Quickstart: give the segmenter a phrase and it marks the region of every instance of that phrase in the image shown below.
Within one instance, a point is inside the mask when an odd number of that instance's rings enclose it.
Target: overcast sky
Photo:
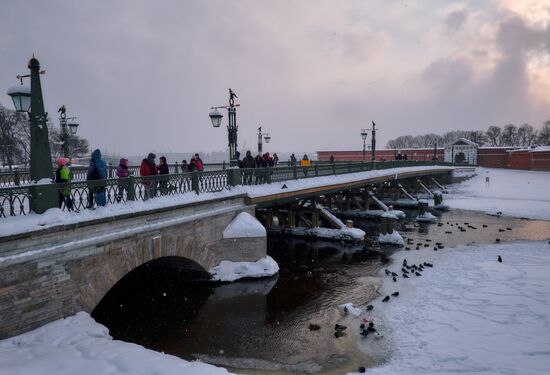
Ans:
[[[486,129],[489,125],[520,124],[526,122],[538,127],[550,116],[550,0],[395,1],[391,0],[323,1],[317,0],[145,1],[29,1],[4,1],[0,13],[0,92],[17,83],[15,75],[26,72],[26,64],[34,51],[47,73],[42,80],[46,109],[56,119],[58,107],[65,103],[69,116],[78,115],[80,134],[89,139],[92,146],[121,154],[140,155],[152,150],[181,152],[227,150],[226,128],[213,129],[209,119],[210,106],[227,104],[229,87],[238,94],[239,147],[256,148],[256,128],[260,125],[273,136],[268,151],[361,149],[360,130],[374,120],[379,125],[379,145],[399,135],[453,130]],[[12,109],[10,97],[0,94],[0,103]]]

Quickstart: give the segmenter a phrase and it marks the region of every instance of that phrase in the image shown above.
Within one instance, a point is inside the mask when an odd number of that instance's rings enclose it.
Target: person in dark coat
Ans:
[[[119,164],[116,169],[116,176],[120,179],[125,179],[129,177],[130,173],[129,169],[128,168],[128,159],[124,158],[119,159]],[[123,197],[124,191],[127,191],[127,180],[123,181],[125,182],[119,182],[118,187],[117,202],[121,202],[121,201]]]
[[[238,168],[243,168],[243,162],[240,158],[240,153],[241,152],[237,151],[235,153],[235,160],[236,158]]]
[[[160,157],[159,174],[161,175],[165,175],[169,174],[169,167],[165,156],[161,156],[163,157]]]
[[[155,161],[156,157],[155,153],[149,153],[146,159],[142,160],[140,168],[140,176],[144,177],[151,176],[157,176],[159,172],[158,166]],[[142,181],[145,188],[144,201],[152,197],[156,196],[157,180],[151,178],[147,178]]]
[[[292,153],[290,157],[290,166],[295,166],[297,162],[297,161],[296,157],[294,153]]]
[[[101,158],[101,153],[99,149],[93,151],[87,172],[87,181],[103,180],[107,178],[107,166],[105,162]],[[98,184],[94,184],[91,189],[89,187],[89,192],[91,190],[96,202],[96,206],[105,206],[106,204],[105,185]],[[93,201],[89,197],[88,202],[88,208],[93,208]]]
[[[263,159],[262,155],[258,154],[255,159],[255,168],[263,168],[267,166],[267,165],[264,158]]]
[[[243,160],[243,168],[254,168],[255,166],[255,162],[254,158],[251,154],[251,152],[249,149],[246,153],[245,159],[244,157]]]
[[[273,157],[273,162],[274,166],[277,166],[279,161],[279,158],[276,152],[275,154],[274,152]]]
[[[168,177],[169,171],[169,167],[165,156],[161,156],[160,158],[159,175],[164,175],[164,176],[160,178],[160,187],[161,195],[166,195],[169,189],[168,186],[169,186]]]
[[[273,167],[274,165],[273,159],[272,158],[269,153],[265,153],[263,156],[263,157],[265,164],[266,167]]]
[[[182,161],[181,168],[182,173],[192,172],[191,171],[189,164],[188,164],[186,159],[185,159]]]
[[[250,150],[248,150],[245,156],[242,161],[243,168],[249,170],[247,169],[251,169],[255,167],[255,160],[253,156],[252,155]],[[251,184],[253,175],[254,174],[250,171],[245,171],[243,175],[243,178],[244,184]]]

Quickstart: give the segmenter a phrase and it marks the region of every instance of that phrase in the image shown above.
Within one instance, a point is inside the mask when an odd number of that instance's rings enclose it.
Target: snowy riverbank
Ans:
[[[368,369],[368,374],[428,374],[471,373],[491,375],[510,374],[547,374],[550,365],[550,243],[545,242],[517,242],[504,244],[467,247],[463,246],[436,252],[427,250],[396,253],[388,269],[401,273],[402,261],[406,258],[409,264],[432,263],[435,267],[424,269],[421,277],[399,278],[396,283],[382,271],[379,275],[384,281],[380,291],[381,297],[372,302],[374,309],[368,316],[384,336],[384,340],[362,339],[361,349],[371,354],[391,352],[389,362],[376,368]],[[397,291],[401,294],[397,297],[392,297],[386,304],[381,301],[383,297]],[[502,256],[503,263],[497,261],[498,254]]]
[[[197,375],[218,375],[229,374],[228,370],[199,362],[189,362],[174,356],[150,350],[135,344],[114,340],[108,335],[108,329],[95,321],[87,313],[81,312],[73,316],[51,323],[25,334],[0,341],[0,373],[8,375],[28,375],[45,374],[68,375],[103,375],[107,374],[158,375],[190,374]]]
[[[550,193],[548,189],[550,185],[550,172],[543,172],[505,169],[477,168],[477,175],[471,179],[459,184],[452,185],[449,189],[449,194],[445,195],[444,202],[451,208],[456,208],[482,211],[492,214],[500,212],[504,215],[535,219],[550,220]],[[485,182],[488,176],[489,182]]]

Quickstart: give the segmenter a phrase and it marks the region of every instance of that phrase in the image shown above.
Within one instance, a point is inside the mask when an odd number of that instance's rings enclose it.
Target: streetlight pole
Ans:
[[[372,130],[371,149],[371,160],[374,161],[375,161],[376,139],[376,129],[375,127],[376,125],[374,121],[372,121]]]
[[[51,154],[48,136],[47,119],[47,114],[44,109],[40,78],[40,74],[44,74],[46,71],[40,71],[40,63],[33,55],[28,64],[30,74],[16,77],[21,81],[21,86],[9,89],[8,93],[11,97],[18,112],[28,112],[30,119],[30,176],[32,181],[37,182],[44,179],[51,181],[53,175]],[[35,184],[29,188],[30,192],[29,201],[31,209],[37,213],[42,213],[49,208],[57,207],[57,187],[53,184]],[[31,86],[30,91],[22,85],[22,79],[30,76]]]
[[[363,142],[363,151],[362,160],[365,161],[366,149],[366,141],[368,134],[366,129],[362,129],[361,135]]]
[[[218,111],[219,108],[224,108],[228,110],[228,116],[229,120],[227,128],[228,132],[228,142],[229,150],[230,166],[237,166],[238,162],[236,157],[237,147],[237,135],[238,127],[236,123],[236,107],[240,105],[234,103],[234,98],[238,98],[236,94],[229,88],[229,105],[225,106],[211,107],[212,111],[209,115],[211,119],[213,127],[219,127],[221,123],[222,115]]]
[[[262,132],[262,128],[261,125],[258,129],[258,134],[257,132],[258,138],[258,154],[263,155],[263,141],[265,138],[265,143],[269,143],[271,138],[270,134],[268,133],[264,133]]]
[[[262,155],[263,151],[262,147],[263,145],[263,138],[262,129],[261,125],[258,129],[258,134],[257,132],[258,138],[258,154]]]
[[[66,109],[64,105],[58,109],[58,113],[60,113],[60,117],[59,119],[61,131],[62,141],[62,152],[64,157],[71,159],[70,152],[70,135],[75,135],[77,131],[78,123],[75,123],[76,117],[66,117]],[[69,124],[68,121],[72,121]]]

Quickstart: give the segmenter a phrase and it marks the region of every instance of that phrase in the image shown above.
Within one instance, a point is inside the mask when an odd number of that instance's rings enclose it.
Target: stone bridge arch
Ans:
[[[80,311],[91,312],[111,288],[129,272],[147,262],[166,257],[189,259],[206,271],[223,260],[242,261],[255,261],[266,255],[266,238],[223,239],[223,232],[239,213],[244,212],[254,215],[254,206],[245,204],[243,195],[229,198],[223,198],[94,220],[84,223],[65,225],[1,239],[0,248],[0,339],[18,334]]]

